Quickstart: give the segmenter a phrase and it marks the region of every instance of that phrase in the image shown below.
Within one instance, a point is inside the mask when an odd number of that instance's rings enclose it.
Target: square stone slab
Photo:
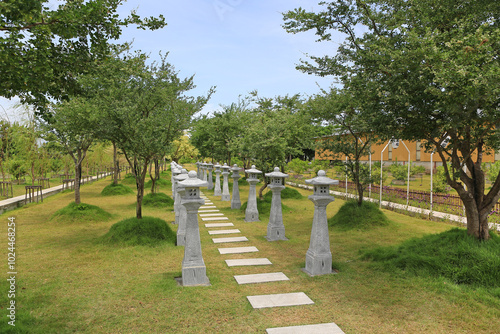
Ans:
[[[208,223],[204,225],[206,226],[205,227],[209,228],[220,227],[227,227],[234,226],[234,224],[232,223]]]
[[[205,205],[213,205],[213,202],[206,200],[205,203]]]
[[[222,243],[239,242],[244,242],[249,240],[245,237],[227,237],[225,238],[214,238],[212,239],[214,243]]]
[[[220,212],[220,210],[216,209],[211,209],[207,210],[199,210],[198,213],[205,213],[216,212]]]
[[[296,293],[276,294],[266,295],[246,296],[253,308],[265,308],[274,307],[293,306],[315,304],[305,293],[301,292]]]
[[[216,206],[201,206],[199,209],[203,210],[204,209],[216,209]]]
[[[319,324],[299,326],[284,327],[274,328],[269,328],[265,330],[269,334],[345,334],[335,323],[326,323],[324,324]]]
[[[222,213],[204,213],[199,215],[201,216],[199,217],[211,217],[220,216],[224,216],[224,214]]]
[[[242,232],[238,229],[230,229],[228,230],[218,230],[208,231],[209,235],[227,234],[229,234],[241,233]]]
[[[248,247],[238,247],[222,248],[218,248],[220,254],[236,254],[253,252],[257,252],[259,251],[255,246],[252,246]]]
[[[229,218],[227,217],[207,217],[203,218],[202,216],[202,221],[216,221],[229,220]]]
[[[289,279],[284,273],[280,272],[276,272],[274,273],[251,274],[247,275],[235,275],[234,277],[238,284],[245,284],[262,283],[278,281],[288,281]]]
[[[271,265],[272,263],[266,258],[252,258],[250,259],[231,259],[225,260],[226,264],[230,267],[237,266],[244,266],[265,265]]]

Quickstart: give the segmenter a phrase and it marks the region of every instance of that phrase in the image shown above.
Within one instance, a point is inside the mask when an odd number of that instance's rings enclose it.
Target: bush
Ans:
[[[122,195],[131,194],[135,192],[129,187],[122,184],[114,184],[112,183],[108,185],[101,191],[101,196],[109,196]]]
[[[125,219],[113,225],[107,233],[99,239],[99,242],[107,244],[115,244],[129,246],[141,245],[148,246],[155,246],[164,243],[168,243],[175,244],[176,240],[176,235],[164,220],[152,217],[144,217],[141,219],[133,218]]]
[[[297,174],[301,174],[308,169],[309,166],[307,161],[304,161],[300,159],[296,158],[293,158],[287,165],[287,173],[293,172],[293,173]]]
[[[366,201],[364,201],[360,207],[356,201],[347,201],[334,216],[328,219],[329,226],[344,230],[357,229],[367,229],[378,226],[387,226],[390,221],[386,216],[379,208],[377,204]]]
[[[52,216],[52,220],[55,220],[59,222],[77,222],[82,221],[89,222],[98,222],[105,221],[109,220],[112,216],[111,214],[102,209],[97,206],[92,205],[83,203],[79,204],[72,202],[67,206],[59,210]]]
[[[131,173],[127,173],[124,177],[122,181],[120,181],[124,184],[136,184],[136,181],[134,175]]]
[[[163,193],[149,193],[143,197],[143,202],[141,203],[145,206],[154,207],[169,207],[173,206],[174,202],[172,198],[167,195]]]
[[[295,189],[287,187],[281,192],[281,198],[284,199],[301,199],[304,197],[303,196],[300,192]],[[271,202],[272,196],[272,191],[268,191],[263,197],[270,202]]]
[[[464,284],[498,289],[500,285],[500,237],[490,232],[491,239],[487,242],[482,242],[473,237],[468,235],[465,229],[455,228],[445,232],[408,240],[397,246],[377,248],[373,250],[365,252],[362,259],[370,259],[376,262],[382,268],[393,271],[402,270],[407,273],[418,276],[429,277],[441,277],[449,280],[456,284]]]

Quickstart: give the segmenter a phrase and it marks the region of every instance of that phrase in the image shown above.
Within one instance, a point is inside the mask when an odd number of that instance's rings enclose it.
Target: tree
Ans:
[[[51,123],[45,122],[45,127],[55,134],[70,156],[74,163],[75,177],[75,204],[81,204],[80,188],[82,172],[82,164],[92,143],[96,138],[97,130],[102,122],[103,118],[99,111],[94,100],[83,97],[74,97],[70,100],[54,104],[50,115]]]
[[[323,91],[323,94],[314,96],[309,102],[312,114],[325,123],[336,127],[336,133],[319,139],[317,142],[317,147],[320,154],[330,152],[334,159],[341,160],[346,169],[348,177],[355,182],[358,198],[358,206],[362,205],[364,192],[367,186],[373,182],[373,178],[370,174],[369,167],[359,161],[361,158],[367,156],[371,153],[371,144],[375,141],[373,132],[370,127],[369,122],[362,111],[363,105],[361,102],[353,98],[353,93],[346,89],[342,90],[332,88],[330,92]]]
[[[147,65],[147,56],[141,54],[123,56],[123,58],[115,57],[102,66],[93,76],[88,76],[84,84],[99,102],[99,109],[105,117],[99,128],[99,137],[112,141],[122,151],[131,168],[136,180],[137,196],[136,217],[142,219],[142,201],[144,194],[145,179],[150,163],[163,156],[168,152],[173,141],[181,136],[190,123],[192,116],[202,108],[210,96],[211,92],[205,97],[195,97],[185,96],[186,92],[194,88],[193,77],[183,79],[179,78],[172,65],[166,62],[166,56],[162,57],[160,62]]]
[[[23,102],[37,106],[39,112],[43,113],[49,101],[65,99],[82,91],[77,81],[79,74],[86,73],[93,64],[109,56],[110,47],[108,40],[118,39],[124,26],[135,24],[142,29],[157,29],[166,26],[163,16],[142,19],[133,12],[123,20],[117,16],[118,8],[125,0],[75,0],[61,1],[56,10],[52,9],[49,0],[5,0],[0,3],[0,70],[1,83],[0,95],[8,98],[18,95]]]
[[[468,233],[483,241],[489,238],[488,215],[500,197],[500,177],[497,177],[490,190],[485,194],[485,176],[481,166],[483,154],[500,149],[500,135],[498,128],[500,121],[500,20],[500,3],[495,0],[474,1],[460,0],[431,0],[409,1],[387,0],[340,0],[321,4],[326,7],[324,11],[316,13],[307,12],[300,8],[284,14],[286,30],[292,33],[314,29],[320,40],[327,41],[332,39],[332,30],[344,33],[347,37],[339,47],[335,56],[312,57],[313,63],[303,62],[298,69],[320,75],[335,75],[344,85],[366,93],[361,96],[373,107],[369,111],[372,118],[371,125],[377,135],[412,140],[426,140],[426,149],[435,151],[442,160],[448,184],[458,193],[465,207]],[[445,141],[449,141],[449,146],[441,145]]]

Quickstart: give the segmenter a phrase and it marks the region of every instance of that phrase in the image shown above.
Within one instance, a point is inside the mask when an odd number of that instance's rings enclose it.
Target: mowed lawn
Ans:
[[[455,226],[443,223],[424,221],[385,210],[393,224],[369,230],[329,231],[334,265],[340,272],[333,275],[310,277],[302,271],[309,242],[314,206],[307,198],[310,192],[300,190],[305,197],[300,200],[283,200],[287,208],[284,213],[287,241],[269,242],[265,240],[268,215],[261,215],[261,222],[244,223],[244,212],[230,209],[230,202],[222,202],[209,191],[203,191],[250,241],[236,244],[214,244],[200,219],[200,230],[203,254],[211,287],[180,287],[174,278],[180,276],[184,248],[171,245],[155,247],[120,247],[100,244],[95,241],[116,222],[135,215],[135,195],[104,197],[99,192],[110,182],[109,178],[82,187],[82,202],[99,206],[114,215],[106,222],[61,222],[51,219],[52,215],[73,200],[73,193],[63,193],[48,198],[41,204],[32,204],[18,210],[8,212],[0,217],[6,232],[8,217],[16,217],[17,290],[16,295],[16,333],[181,333],[264,333],[266,328],[321,323],[334,322],[346,333],[497,333],[500,326],[500,300],[481,291],[455,285],[443,280],[434,280],[387,273],[374,268],[370,262],[359,260],[361,251],[383,245],[395,245],[406,239],[444,231]],[[314,301],[314,305],[259,309],[252,309],[246,296],[303,291]],[[238,285],[233,275],[283,271],[291,281],[258,284]],[[267,257],[274,265],[251,267],[227,267],[225,259]],[[176,231],[172,209],[144,208],[143,214],[164,219]],[[218,247],[256,246],[260,252],[247,254],[219,255]],[[7,272],[7,240],[4,233],[2,252],[4,273]],[[5,281],[1,284],[0,301],[6,306],[8,286]],[[337,211],[343,201],[337,200],[328,206],[329,218]],[[249,186],[241,186],[240,191],[242,202],[246,201]],[[170,186],[159,190],[171,195]],[[9,328],[2,323],[1,329]],[[4,314],[2,322],[8,321]]]

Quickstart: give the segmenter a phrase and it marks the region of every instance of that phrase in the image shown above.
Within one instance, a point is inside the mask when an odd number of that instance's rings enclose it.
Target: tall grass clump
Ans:
[[[172,207],[174,203],[174,200],[169,196],[164,193],[149,193],[143,197],[143,202],[141,203],[145,206],[152,207]]]
[[[391,222],[379,208],[377,204],[365,200],[360,207],[356,201],[347,201],[334,216],[328,219],[329,226],[344,230],[357,229],[367,229],[378,226],[386,226]]]
[[[111,196],[120,195],[133,194],[134,190],[131,188],[125,185],[121,184],[116,184],[112,183],[108,185],[101,191],[101,196]]]
[[[79,204],[73,202],[65,207],[55,212],[51,219],[60,222],[78,222],[82,221],[89,222],[96,222],[105,221],[109,220],[112,216],[111,214],[97,206],[83,203]]]
[[[133,217],[121,221],[111,226],[110,230],[106,234],[99,238],[99,242],[106,244],[113,244],[123,246],[134,246],[138,245],[147,246],[156,246],[165,243],[175,244],[176,240],[176,234],[171,229],[165,221],[159,218],[149,217],[144,217],[140,219]]]
[[[465,229],[455,228],[438,234],[428,235],[421,238],[414,238],[406,241],[398,246],[377,248],[366,252],[362,258],[377,262],[384,270],[403,271],[417,276],[432,277],[441,277],[449,280],[456,284],[461,284],[492,288],[500,288],[500,237],[492,232],[490,233],[491,239],[485,243],[469,235]]]

